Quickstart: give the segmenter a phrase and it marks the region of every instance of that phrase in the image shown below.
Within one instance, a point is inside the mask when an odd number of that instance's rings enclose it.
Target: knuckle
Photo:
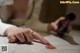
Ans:
[[[28,28],[26,29],[30,30],[32,29]]]
[[[64,19],[63,15],[61,18],[62,19]]]
[[[12,37],[14,35],[12,34],[8,34],[7,37]]]
[[[53,22],[49,25],[52,26],[53,26],[54,23]]]
[[[29,28],[27,28],[27,31],[33,31]]]
[[[20,33],[26,33],[28,31],[24,30]]]
[[[23,32],[21,31],[15,34],[17,36],[21,36]]]
[[[53,21],[51,24],[52,25],[54,25]]]
[[[22,32],[20,32],[16,34],[17,36],[21,35]]]

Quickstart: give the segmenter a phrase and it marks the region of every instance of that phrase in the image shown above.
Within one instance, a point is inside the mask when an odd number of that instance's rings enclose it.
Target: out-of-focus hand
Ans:
[[[57,30],[58,27],[56,23],[53,22],[48,25],[48,29],[49,31],[53,31]]]
[[[56,31],[58,28],[58,24],[60,20],[64,20],[65,18],[64,17],[60,17],[60,18],[53,22],[48,25],[48,29],[52,31]]]
[[[28,28],[13,27],[9,27],[5,32],[5,33],[7,36],[10,42],[15,42],[17,39],[21,42],[25,42],[27,38],[28,43],[29,42],[32,42],[33,38],[32,34],[31,36],[32,30]]]
[[[35,32],[29,28],[25,28],[15,27],[11,27],[9,28],[5,31],[5,33],[7,36],[10,42],[16,42],[18,40],[23,43],[24,42],[27,40],[27,42],[32,42],[34,40],[32,39],[38,40],[40,40],[38,41],[44,44],[48,44],[49,42],[43,37],[39,34],[40,33]]]

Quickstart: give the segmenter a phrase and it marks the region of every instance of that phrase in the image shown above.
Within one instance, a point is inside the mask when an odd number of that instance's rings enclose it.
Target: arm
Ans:
[[[26,21],[25,26],[26,26],[35,30],[43,32],[47,32],[48,28],[47,30],[48,24],[46,23],[42,23],[39,19],[39,18],[41,7],[43,0],[35,0],[35,7],[33,11],[33,13],[30,20]]]
[[[32,30],[28,28],[23,28],[17,27],[13,25],[2,23],[0,19],[0,35],[2,35],[6,34],[8,39],[9,39],[10,42],[16,42],[18,40],[23,43],[23,42],[32,42],[34,40],[32,39],[37,39],[38,40],[44,44],[48,44],[48,41],[39,34],[36,32],[35,32]],[[27,41],[26,40],[27,38]]]

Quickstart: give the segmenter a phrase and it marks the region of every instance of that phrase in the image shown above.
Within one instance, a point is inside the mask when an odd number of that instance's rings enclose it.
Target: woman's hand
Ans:
[[[17,38],[20,42],[24,43],[23,42],[32,42],[34,40],[32,39],[38,40],[42,43],[44,44],[48,44],[49,42],[43,37],[39,34],[40,33],[35,32],[29,28],[25,28],[17,27],[12,27],[8,28],[5,32],[5,33],[7,36],[10,42],[16,42],[17,40]],[[26,41],[26,40],[27,40],[28,41]]]

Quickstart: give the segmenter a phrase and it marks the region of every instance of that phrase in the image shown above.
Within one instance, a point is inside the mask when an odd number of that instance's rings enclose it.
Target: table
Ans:
[[[51,49],[53,50],[47,49],[46,50],[45,45],[39,43],[33,42],[33,45],[22,44],[18,44],[14,43],[15,44],[11,43],[8,43],[8,41],[7,37],[0,37],[0,45],[8,45],[8,53],[80,53],[80,45],[72,45],[70,44],[66,41],[58,37],[51,35],[45,37],[49,42],[55,46],[56,46],[57,49]]]

